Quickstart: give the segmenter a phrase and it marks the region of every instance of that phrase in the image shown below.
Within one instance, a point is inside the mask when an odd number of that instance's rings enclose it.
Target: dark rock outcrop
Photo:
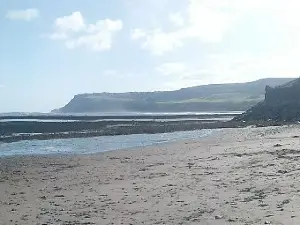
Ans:
[[[291,122],[296,121],[300,121],[300,77],[283,85],[273,88],[269,86],[266,86],[265,91],[265,99],[238,117],[234,118],[234,120],[239,121],[287,121]]]

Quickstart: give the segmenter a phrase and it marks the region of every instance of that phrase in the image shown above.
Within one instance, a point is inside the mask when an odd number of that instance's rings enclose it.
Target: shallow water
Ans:
[[[190,131],[156,134],[137,134],[129,135],[111,136],[107,136],[88,138],[67,139],[45,140],[30,140],[11,143],[0,143],[0,157],[19,155],[33,155],[65,153],[80,154],[85,154],[109,151],[121,149],[140,147],[176,141],[189,139],[191,140],[206,137],[217,130],[197,130],[195,131]]]

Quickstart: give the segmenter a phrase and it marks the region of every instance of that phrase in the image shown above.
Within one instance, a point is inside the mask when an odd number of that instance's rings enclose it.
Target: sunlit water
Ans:
[[[31,122],[56,123],[78,122],[99,122],[103,121],[110,122],[108,121],[119,122],[129,122],[133,121],[142,122],[149,122],[153,121],[158,122],[167,122],[186,121],[214,121],[212,120],[219,121],[228,121],[234,118],[232,117],[224,117],[222,118],[201,118],[203,119],[195,118],[186,118],[166,119],[109,119],[89,120],[73,120],[53,119],[0,119],[0,122]]]
[[[27,155],[56,154],[60,153],[67,154],[69,153],[74,154],[85,154],[109,151],[121,149],[134,148],[153,145],[189,139],[190,140],[200,139],[209,135],[213,132],[217,132],[217,130],[198,130],[194,131],[189,131],[158,134],[139,134],[115,136],[106,136],[89,138],[67,139],[45,140],[30,140],[11,143],[0,143],[0,157],[19,155]]]
[[[214,115],[219,114],[217,115],[226,114],[235,114],[237,115],[242,113],[245,111],[212,111],[210,112],[118,112],[112,112],[92,113],[0,113],[0,116],[143,116],[152,115],[150,116],[155,116],[182,115]]]

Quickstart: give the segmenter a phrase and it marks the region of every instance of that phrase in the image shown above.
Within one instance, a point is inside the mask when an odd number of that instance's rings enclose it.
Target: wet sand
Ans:
[[[13,157],[0,159],[0,224],[62,224],[66,225],[95,224],[182,224],[220,225],[229,224],[235,225],[249,224],[300,224],[300,126],[280,127],[226,129],[210,137],[194,141],[186,141],[134,150],[124,150],[83,156]]]

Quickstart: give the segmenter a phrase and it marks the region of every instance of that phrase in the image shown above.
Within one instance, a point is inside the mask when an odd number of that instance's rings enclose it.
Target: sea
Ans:
[[[184,131],[168,133],[152,134],[137,134],[113,136],[107,136],[83,138],[58,139],[50,140],[27,140],[11,143],[4,143],[0,142],[0,157],[35,155],[67,154],[89,154],[123,149],[142,148],[148,146],[179,141],[182,140],[197,140],[208,136],[219,130],[195,130],[193,131]],[[130,115],[201,115],[226,114],[230,113],[239,114],[242,112],[208,112],[191,113],[187,112],[185,113],[144,113],[142,114],[138,113],[134,114],[130,113]],[[7,123],[12,120],[6,120]],[[63,122],[59,120],[54,122]],[[21,116],[25,114],[17,114]],[[5,116],[9,116],[6,113]],[[5,123],[5,120],[1,121]],[[42,119],[40,122],[44,122]],[[28,119],[29,121],[33,119]]]
[[[37,155],[66,154],[89,154],[123,149],[142,148],[148,146],[184,140],[197,140],[208,136],[215,132],[219,132],[216,130],[197,130],[193,131],[189,131],[168,133],[152,134],[138,134],[114,136],[106,136],[85,138],[42,140],[28,140],[11,143],[0,143],[0,157],[14,156]]]

